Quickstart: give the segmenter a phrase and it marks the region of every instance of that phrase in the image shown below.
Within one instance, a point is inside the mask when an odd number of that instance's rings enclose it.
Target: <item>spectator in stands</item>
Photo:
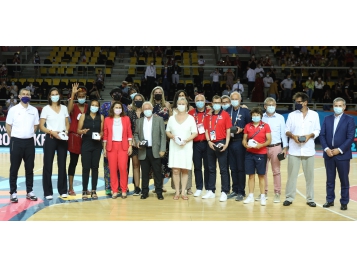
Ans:
[[[95,82],[98,89],[98,90],[102,90],[103,92],[104,88],[103,90],[104,86],[104,77],[102,73],[102,70],[98,70],[98,73],[96,77],[96,81]]]
[[[181,68],[176,61],[175,64],[172,68],[172,83],[175,84],[175,88],[177,88],[177,84],[179,83],[179,79],[181,72]]]
[[[252,102],[263,102],[264,100],[264,83],[262,78],[261,78],[259,73],[257,73],[256,76],[255,83],[254,87],[252,91]]]
[[[350,68],[347,74],[346,74],[344,79],[344,83],[349,82],[349,84],[354,90],[354,80],[356,79],[356,75],[353,69],[351,68]]]
[[[286,78],[280,84],[282,88],[282,98],[283,102],[291,102],[291,94],[293,87],[294,82],[293,81],[290,74],[288,74]]]
[[[233,85],[233,82],[235,75],[232,71],[231,68],[227,68],[229,69],[224,73],[224,75],[226,78],[226,85],[229,85],[232,89]]]
[[[225,65],[224,62],[223,58],[221,56],[220,60],[215,64],[218,66],[224,66]],[[220,68],[218,69],[219,73],[221,73],[223,76],[223,68]]]
[[[260,77],[264,77],[264,69],[262,68],[260,63],[258,63],[256,70],[255,68],[255,73],[260,75]]]
[[[268,73],[269,68],[272,64],[272,62],[269,56],[267,55],[266,54],[264,61],[263,59],[263,63],[262,63],[265,68],[264,69],[265,74],[267,71]]]
[[[274,79],[274,81],[270,86],[268,93],[268,96],[274,98],[276,102],[279,98],[278,83],[278,79]]]
[[[201,86],[202,86],[204,74],[204,70],[203,66],[205,66],[205,60],[204,60],[202,55],[201,55],[198,61],[198,66],[199,66],[198,70],[199,74],[199,80],[198,84]]]
[[[233,84],[232,91],[236,91],[242,95],[244,91],[244,88],[242,83],[240,83],[240,79],[239,77],[234,85]]]
[[[156,68],[153,61],[151,61],[150,64],[150,66],[147,66],[145,73],[145,78],[147,81],[147,87],[146,91],[149,92],[157,85],[155,85],[156,75]]]
[[[15,98],[13,93],[10,94],[10,99],[7,100],[6,103],[7,110],[9,111],[10,109],[11,108],[17,104],[17,100]]]
[[[3,81],[0,85],[0,115],[3,116],[3,112],[2,110],[3,106],[7,105],[6,104],[6,101],[9,97],[9,91],[5,81]]]
[[[0,69],[0,80],[1,82],[6,81],[7,81],[8,71],[7,67],[6,67],[5,63],[3,63]]]
[[[269,93],[268,94],[271,85],[274,81],[272,77],[270,77],[270,71],[268,71],[266,75],[263,79],[264,85],[264,99],[266,99],[268,97]]]
[[[247,71],[246,75],[248,80],[248,94],[247,99],[249,100],[251,93],[254,87],[256,74],[255,75],[255,71],[251,68],[251,65],[248,65],[247,67]]]
[[[38,99],[39,97],[37,90],[37,87],[34,86],[33,83],[31,83],[25,88],[29,90],[31,94],[31,98],[34,99]]]
[[[216,68],[215,71],[211,72],[210,77],[212,77],[212,88],[214,95],[217,95],[220,87],[220,83],[219,80],[221,75],[218,70],[218,68]]]
[[[331,107],[331,104],[333,101],[332,93],[330,89],[329,89],[324,93],[323,102],[324,103],[326,103],[323,106],[323,110],[326,111],[330,111]]]
[[[314,90],[315,85],[314,81],[310,78],[312,77],[308,77],[308,79],[305,84],[305,90],[304,90],[307,95],[308,95],[309,99],[308,98],[308,103],[312,103],[312,98]]]
[[[340,47],[339,47],[336,53],[336,56],[339,68],[341,66],[342,66],[345,61],[345,50]]]
[[[318,77],[317,81],[315,81],[315,101],[318,102],[322,102],[324,94],[323,90],[323,86],[325,85],[324,81],[322,81],[321,77]]]
[[[99,91],[96,85],[97,84],[93,84],[92,88],[89,92],[89,99],[92,100],[103,100],[103,99],[100,95]]]
[[[254,70],[256,68],[257,62],[254,54],[253,54],[248,62],[248,66],[252,69]]]
[[[14,75],[14,76],[18,78],[21,71],[21,67],[19,66],[16,65],[22,63],[21,62],[20,58],[18,53],[15,53],[13,59],[13,64],[15,64],[16,66],[13,67]]]
[[[351,50],[348,50],[346,54],[345,55],[345,66],[348,67],[353,67],[354,65],[354,55]]]
[[[235,75],[238,79],[238,77],[241,78],[242,76],[242,67],[241,62],[238,55],[237,54],[236,59],[234,59],[233,65],[236,66],[235,73]]]
[[[232,90],[230,86],[226,84],[226,89],[222,91],[222,96],[227,95],[225,96],[230,96],[230,95],[232,92]]]
[[[346,82],[342,93],[343,99],[347,100],[346,101],[346,103],[354,103],[354,95],[353,90],[352,90],[350,85],[349,82]],[[347,109],[349,107],[346,107],[346,111]]]
[[[13,93],[15,98],[17,98],[18,94],[18,88],[13,81],[12,84],[8,89],[9,89],[9,94]]]
[[[40,68],[39,66],[35,66],[38,65],[42,62],[40,62],[40,57],[37,51],[36,50],[33,58],[33,63],[35,64],[34,69],[35,73],[34,78],[35,76],[35,79],[40,76]]]
[[[170,88],[172,76],[171,67],[168,67],[168,66],[167,62],[162,69],[161,72],[162,81],[162,85],[165,95],[165,100],[167,100],[169,95]]]
[[[160,46],[156,46],[155,49],[155,58],[158,57],[162,57],[163,53],[163,51],[161,47]]]

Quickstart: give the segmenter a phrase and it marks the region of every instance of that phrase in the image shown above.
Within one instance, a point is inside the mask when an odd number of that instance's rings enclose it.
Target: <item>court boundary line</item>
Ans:
[[[357,219],[351,217],[340,213],[336,211],[332,210],[328,208],[323,208],[323,206],[317,203],[316,204],[316,205],[331,212],[346,218],[350,219],[354,221],[357,221]],[[306,196],[301,193],[297,188],[296,191],[296,192],[305,199],[306,199]],[[320,169],[325,169],[325,167],[318,167],[320,168],[315,168],[314,171]],[[304,175],[303,171],[302,173],[298,174],[298,177],[302,175]],[[350,164],[353,165],[355,165],[355,163]],[[350,200],[351,202],[351,199]]]

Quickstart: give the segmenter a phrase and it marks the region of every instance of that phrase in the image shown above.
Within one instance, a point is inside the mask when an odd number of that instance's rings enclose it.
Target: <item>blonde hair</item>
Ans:
[[[153,106],[155,106],[156,102],[155,104],[154,93],[157,89],[160,89],[162,93],[161,106],[164,107],[165,107],[166,99],[165,101],[164,91],[162,87],[158,86],[155,86],[150,95],[150,101]]]
[[[134,97],[132,103],[132,110],[135,111],[136,111],[137,107],[135,105],[135,101],[134,101],[136,96],[140,96],[141,97],[143,102],[145,102],[145,99],[143,95],[139,93],[137,93]]]

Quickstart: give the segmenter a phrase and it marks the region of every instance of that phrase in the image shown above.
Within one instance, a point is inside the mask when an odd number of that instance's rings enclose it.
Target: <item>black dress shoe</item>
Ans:
[[[140,198],[140,199],[144,199],[148,198],[148,194],[142,194]]]
[[[340,209],[343,210],[347,210],[347,204],[341,204],[341,205]]]
[[[157,194],[157,198],[160,200],[164,200],[164,198],[162,194]]]
[[[311,207],[316,207],[316,203],[314,202],[306,202],[308,203],[305,203]]]
[[[334,202],[326,202],[323,206],[324,208],[328,208],[329,207],[334,206]]]
[[[289,206],[293,203],[287,200],[285,200],[283,204],[283,206]]]

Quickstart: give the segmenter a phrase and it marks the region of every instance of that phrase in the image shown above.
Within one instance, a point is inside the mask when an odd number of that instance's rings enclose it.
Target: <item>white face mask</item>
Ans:
[[[184,112],[186,109],[186,105],[177,105],[177,108],[179,112]]]

